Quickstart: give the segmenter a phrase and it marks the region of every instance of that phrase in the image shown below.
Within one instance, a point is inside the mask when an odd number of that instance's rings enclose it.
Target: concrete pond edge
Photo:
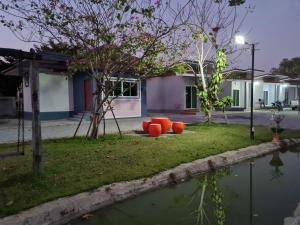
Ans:
[[[194,176],[217,168],[224,167],[249,159],[269,154],[282,148],[300,144],[300,139],[284,139],[278,145],[270,142],[243,148],[208,157],[203,159],[199,159],[189,163],[185,163],[151,177],[128,181],[115,183],[103,186],[92,191],[80,193],[72,196],[60,198],[49,202],[47,202],[14,215],[8,216],[0,219],[0,225],[61,225],[88,213],[109,205],[125,200],[166,185],[181,182]]]

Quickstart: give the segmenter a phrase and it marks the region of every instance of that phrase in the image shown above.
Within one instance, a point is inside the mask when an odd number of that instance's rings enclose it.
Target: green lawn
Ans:
[[[249,140],[248,126],[215,124],[210,126],[206,125],[194,125],[187,128],[195,133],[165,138],[154,139],[150,138],[126,136],[121,139],[114,134],[97,140],[73,139],[64,139],[45,141],[43,146],[44,152],[44,164],[43,173],[39,178],[34,178],[31,173],[31,154],[30,146],[26,146],[26,155],[22,157],[12,158],[0,161],[0,216],[12,214],[19,211],[62,196],[72,195],[84,191],[93,189],[102,185],[114,182],[128,180],[152,175],[185,162],[191,161],[212,155],[271,140],[271,131],[267,128],[256,128],[256,137],[254,142]],[[283,137],[300,137],[300,132],[285,131]],[[9,150],[13,147],[9,145],[0,145],[0,152]]]

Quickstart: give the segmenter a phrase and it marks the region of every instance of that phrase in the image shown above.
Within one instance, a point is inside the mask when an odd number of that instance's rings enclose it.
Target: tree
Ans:
[[[77,47],[68,45],[67,43],[61,43],[52,41],[54,40],[49,40],[49,42],[47,43],[43,43],[40,45],[36,45],[35,43],[34,48],[36,52],[38,52],[42,53],[43,52],[52,52],[64,54],[64,55],[72,57],[74,55],[76,55],[77,49]]]
[[[6,69],[11,66],[11,65],[17,61],[15,58],[11,57],[4,57],[0,56],[0,73],[1,75],[1,71],[5,70]]]
[[[230,54],[234,52],[231,44],[233,37],[238,31],[248,12],[239,20],[238,19],[237,7],[245,2],[243,1],[229,1],[229,5],[224,1],[216,1],[204,0],[202,1],[193,1],[190,10],[191,14],[189,22],[188,31],[190,41],[189,44],[190,48],[187,52],[190,61],[196,62],[196,67],[187,66],[192,70],[195,75],[196,85],[200,98],[201,108],[205,113],[208,122],[211,122],[211,111],[216,107],[224,109],[226,105],[231,104],[229,97],[220,100],[218,96],[221,91],[221,85],[224,80],[223,72],[226,66],[227,62],[226,54]],[[208,73],[209,66],[211,71],[211,77]],[[201,75],[198,77],[198,73]]]
[[[295,78],[300,77],[300,57],[296,57],[290,59],[286,58],[282,59],[282,60],[280,63],[278,68],[272,68],[271,71],[272,74],[281,74],[289,76],[292,78]]]
[[[95,103],[93,117],[91,124],[92,129],[88,136],[97,138],[99,125],[107,111],[111,109],[111,103],[114,98],[109,98],[119,85],[127,74],[132,74],[139,78],[143,78],[149,75],[161,74],[175,65],[175,53],[184,47],[182,40],[177,38],[176,33],[186,20],[179,16],[185,7],[189,4],[190,0],[182,4],[173,5],[170,0],[158,0],[154,1],[148,0],[34,0],[28,1],[20,0],[0,1],[1,19],[2,24],[10,29],[20,40],[36,42],[42,44],[53,43],[64,46],[70,46],[72,58],[68,63],[68,67],[70,74],[85,70],[96,82]]]

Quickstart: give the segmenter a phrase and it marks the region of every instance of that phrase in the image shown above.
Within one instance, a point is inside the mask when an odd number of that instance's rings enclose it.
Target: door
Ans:
[[[269,105],[269,92],[268,91],[264,91],[263,99],[264,101],[264,105]]]
[[[84,107],[85,111],[91,112],[90,111],[92,110],[92,84],[91,80],[84,80]]]
[[[196,109],[197,107],[197,91],[196,87],[190,86],[186,86],[186,109]]]
[[[234,89],[233,92],[233,101],[232,106],[239,107],[240,105],[240,90],[236,89]]]

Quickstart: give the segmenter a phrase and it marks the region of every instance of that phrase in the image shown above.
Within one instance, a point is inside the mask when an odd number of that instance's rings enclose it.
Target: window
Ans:
[[[284,105],[288,105],[289,103],[289,95],[288,88],[285,88],[285,94],[284,101]]]
[[[110,95],[111,96],[115,96],[134,97],[138,97],[138,85],[137,81],[106,81],[105,85],[106,89],[106,93],[111,88],[113,88],[114,89]]]
[[[113,96],[122,96],[122,82],[113,82],[114,84],[114,89],[113,94],[114,92]]]
[[[231,105],[235,106],[239,106],[239,90],[235,89],[233,91],[233,104]]]
[[[196,87],[191,86],[187,86],[186,89],[186,108],[188,109],[192,109],[197,108],[197,91]]]
[[[263,99],[264,101],[264,105],[268,105],[268,98],[269,96],[268,91],[264,91]]]

